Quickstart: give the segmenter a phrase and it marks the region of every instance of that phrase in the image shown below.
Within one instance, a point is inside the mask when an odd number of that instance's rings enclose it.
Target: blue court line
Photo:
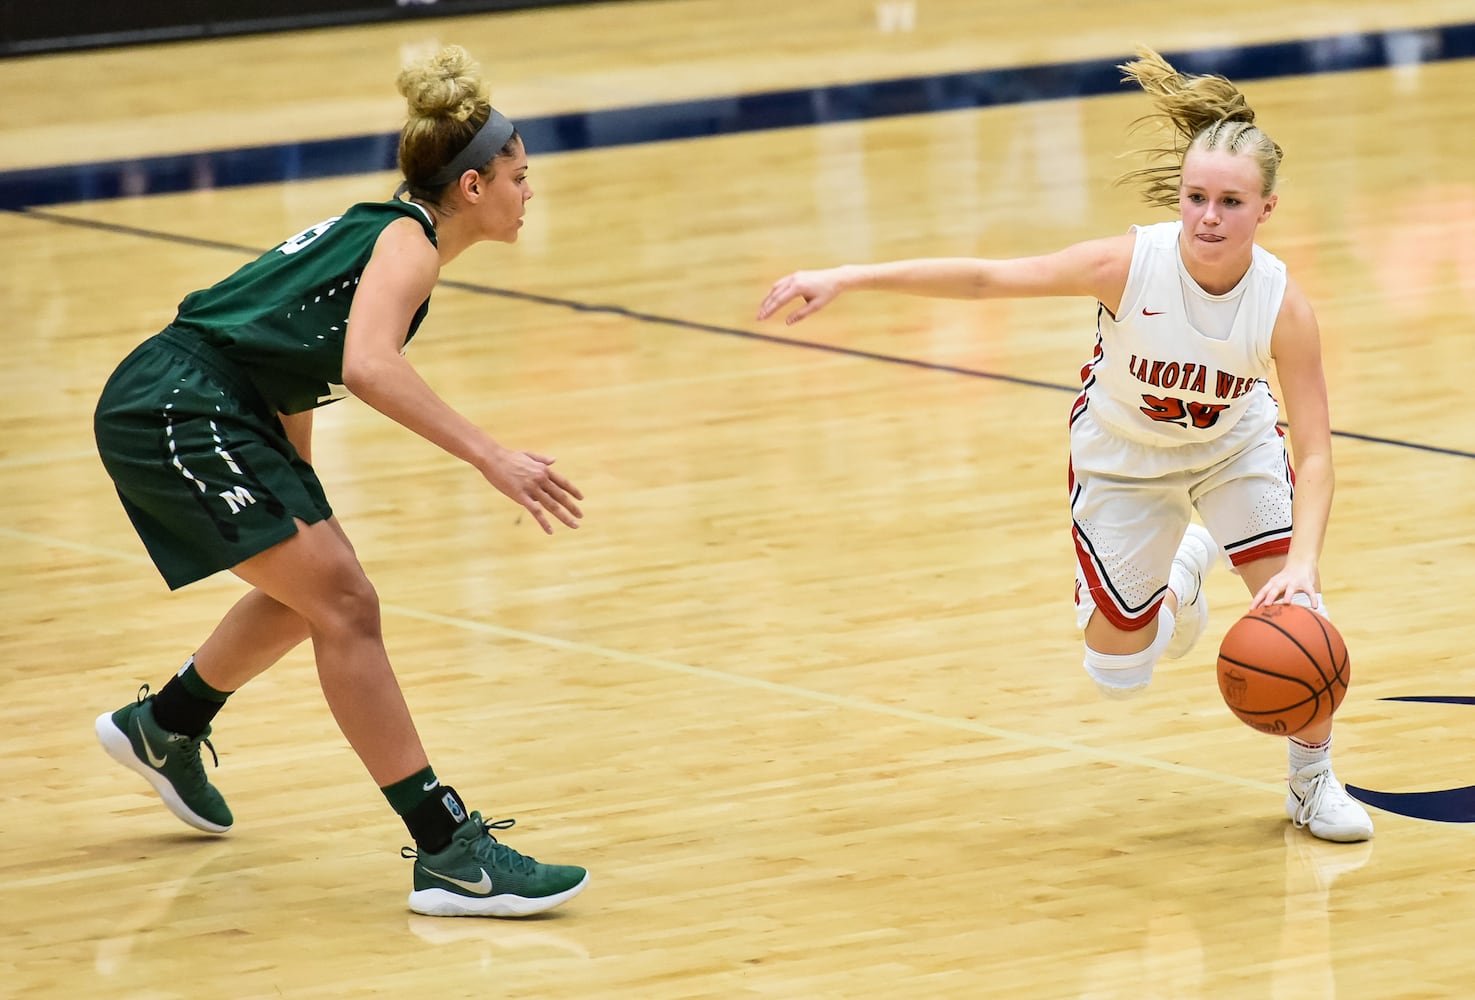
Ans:
[[[785,90],[519,119],[518,128],[534,155],[831,123],[1107,94],[1123,90],[1117,65],[1130,55]],[[14,209],[63,203],[395,170],[397,132],[0,172],[0,208]],[[1238,81],[1409,65],[1475,57],[1475,23],[1327,36],[1164,55],[1182,70],[1195,73],[1220,73]]]
[[[1024,387],[1078,393],[1081,387],[889,354],[659,315],[616,305],[600,304],[454,280],[440,280],[436,286],[475,294],[527,302],[580,312],[618,316],[639,322],[845,356],[937,372],[954,374]],[[222,250],[254,257],[264,252],[261,248],[67,216],[36,209],[25,209],[14,213],[49,222],[201,248]],[[1333,429],[1332,436],[1461,458],[1475,459],[1475,452]]]

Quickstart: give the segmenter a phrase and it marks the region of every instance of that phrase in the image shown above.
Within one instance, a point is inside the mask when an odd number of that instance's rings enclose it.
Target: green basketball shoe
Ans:
[[[218,758],[208,739],[209,728],[197,739],[164,730],[155,722],[152,705],[154,698],[146,685],[141,688],[136,702],[111,713],[102,714],[96,719],[95,728],[102,746],[114,760],[145,778],[176,816],[192,827],[212,833],[224,833],[232,827],[233,816],[222,797],[206,777],[200,754],[201,744],[208,747],[218,767]]]
[[[476,812],[455,830],[451,843],[439,853],[418,852],[408,847],[402,849],[402,857],[415,859],[412,890],[408,900],[411,911],[432,916],[473,916],[518,917],[538,913],[559,905],[582,891],[588,885],[589,873],[582,867],[542,864],[497,841],[490,831],[508,829],[516,821],[509,819],[488,823]]]

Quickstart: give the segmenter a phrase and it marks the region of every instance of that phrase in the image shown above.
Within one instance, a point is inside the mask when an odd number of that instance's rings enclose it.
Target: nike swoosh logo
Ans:
[[[460,887],[470,892],[480,895],[488,895],[492,887],[491,878],[482,868],[480,881],[472,882],[456,878],[433,870],[422,865],[427,873],[437,878]]]
[[[438,779],[433,779],[433,780],[422,785],[422,791],[429,792],[440,785]]]
[[[1145,308],[1141,311],[1144,316],[1151,316],[1162,315],[1166,311],[1151,311]]]
[[[157,769],[163,767],[167,760],[167,754],[160,756],[156,756],[153,749],[150,745],[140,719],[135,718],[135,722],[140,738],[145,750],[145,755],[150,765]]]

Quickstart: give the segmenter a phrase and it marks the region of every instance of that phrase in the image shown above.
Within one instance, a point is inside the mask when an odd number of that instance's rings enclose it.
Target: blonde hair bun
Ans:
[[[464,121],[488,104],[488,95],[479,64],[459,45],[449,45],[435,55],[405,67],[396,80],[397,89],[407,100],[410,119],[449,119]]]

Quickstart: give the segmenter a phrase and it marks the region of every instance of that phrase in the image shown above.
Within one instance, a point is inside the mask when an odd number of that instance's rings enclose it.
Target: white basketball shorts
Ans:
[[[1199,446],[1165,449],[1126,440],[1099,426],[1087,410],[1078,415],[1071,427],[1070,504],[1077,561],[1076,602],[1078,625],[1083,628],[1096,608],[1118,629],[1137,630],[1153,622],[1165,593],[1172,561],[1194,510],[1235,567],[1287,551],[1291,542],[1293,474],[1281,430],[1274,424]]]

